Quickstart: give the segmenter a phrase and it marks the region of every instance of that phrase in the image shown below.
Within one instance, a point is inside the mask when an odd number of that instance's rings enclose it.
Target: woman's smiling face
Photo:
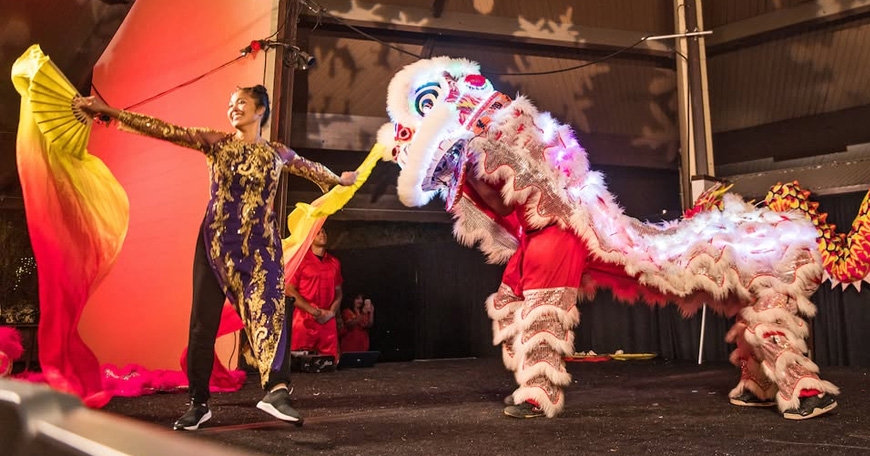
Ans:
[[[249,95],[245,90],[237,90],[231,97],[228,107],[227,116],[232,126],[238,129],[255,122],[258,126],[266,107],[257,107],[255,99]]]

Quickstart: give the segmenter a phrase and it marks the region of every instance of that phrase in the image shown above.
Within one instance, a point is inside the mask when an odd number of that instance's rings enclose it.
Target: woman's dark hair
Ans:
[[[354,309],[355,305],[355,301],[357,297],[362,297],[363,299],[367,298],[365,294],[361,292],[355,292],[353,293],[346,294],[345,293],[341,308]]]
[[[245,92],[255,100],[257,108],[261,107],[265,107],[265,111],[260,123],[261,127],[265,126],[269,119],[270,113],[270,103],[268,91],[264,85],[258,85],[251,87],[242,87],[237,90]]]

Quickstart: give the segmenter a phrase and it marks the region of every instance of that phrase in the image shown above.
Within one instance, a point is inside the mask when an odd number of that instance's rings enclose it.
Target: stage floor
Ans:
[[[304,427],[283,423],[254,408],[262,393],[253,375],[239,392],[215,394],[210,403],[214,418],[189,436],[254,452],[273,455],[602,455],[606,454],[709,455],[843,455],[870,454],[870,384],[869,369],[822,368],[822,377],[840,386],[839,406],[827,415],[804,421],[785,420],[773,408],[761,409],[730,406],[726,395],[737,382],[738,369],[726,364],[671,363],[660,359],[567,364],[574,383],[568,388],[565,412],[557,418],[515,419],[503,416],[502,398],[513,389],[513,380],[497,358],[378,363],[374,368],[345,369],[328,373],[295,373],[293,379],[293,405],[305,415]],[[184,393],[113,399],[103,410],[167,428],[186,409]]]

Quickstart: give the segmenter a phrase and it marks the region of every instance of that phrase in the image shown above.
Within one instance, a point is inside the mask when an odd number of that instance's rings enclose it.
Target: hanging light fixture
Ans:
[[[281,47],[286,49],[282,59],[284,67],[295,68],[301,70],[306,70],[316,65],[317,61],[316,58],[307,52],[302,50],[297,46],[279,41],[256,40],[251,42],[248,46],[240,50],[242,55],[252,54],[254,55],[261,50],[266,50],[276,47]]]

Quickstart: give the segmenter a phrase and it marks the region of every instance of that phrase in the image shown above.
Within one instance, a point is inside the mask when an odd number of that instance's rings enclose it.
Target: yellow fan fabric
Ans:
[[[12,65],[12,81],[21,98],[19,125],[16,146],[16,157],[30,236],[38,271],[40,318],[38,332],[39,359],[47,383],[57,389],[79,395],[88,406],[103,406],[111,397],[102,389],[100,367],[95,356],[79,335],[77,327],[82,312],[90,296],[110,269],[119,253],[127,232],[129,216],[129,204],[126,193],[103,162],[86,151],[90,128],[89,123],[77,120],[69,105],[77,91],[42,51],[35,43]]]
[[[70,107],[72,99],[80,95],[64,75],[47,56],[42,55],[38,45],[33,45],[29,51],[31,57],[25,60],[30,76],[28,91],[30,104],[30,110],[40,130],[50,143],[65,143],[65,149],[74,154],[76,158],[83,159],[89,139],[92,120],[88,117],[74,112]]]
[[[311,203],[297,203],[295,209],[288,215],[287,226],[290,233],[289,237],[282,240],[283,256],[285,267],[285,276],[288,280],[297,269],[305,253],[311,245],[314,237],[320,229],[328,216],[333,214],[345,206],[345,205],[369,177],[373,168],[382,157],[384,146],[376,143],[365,159],[356,170],[359,174],[355,183],[349,186],[337,186]]]

